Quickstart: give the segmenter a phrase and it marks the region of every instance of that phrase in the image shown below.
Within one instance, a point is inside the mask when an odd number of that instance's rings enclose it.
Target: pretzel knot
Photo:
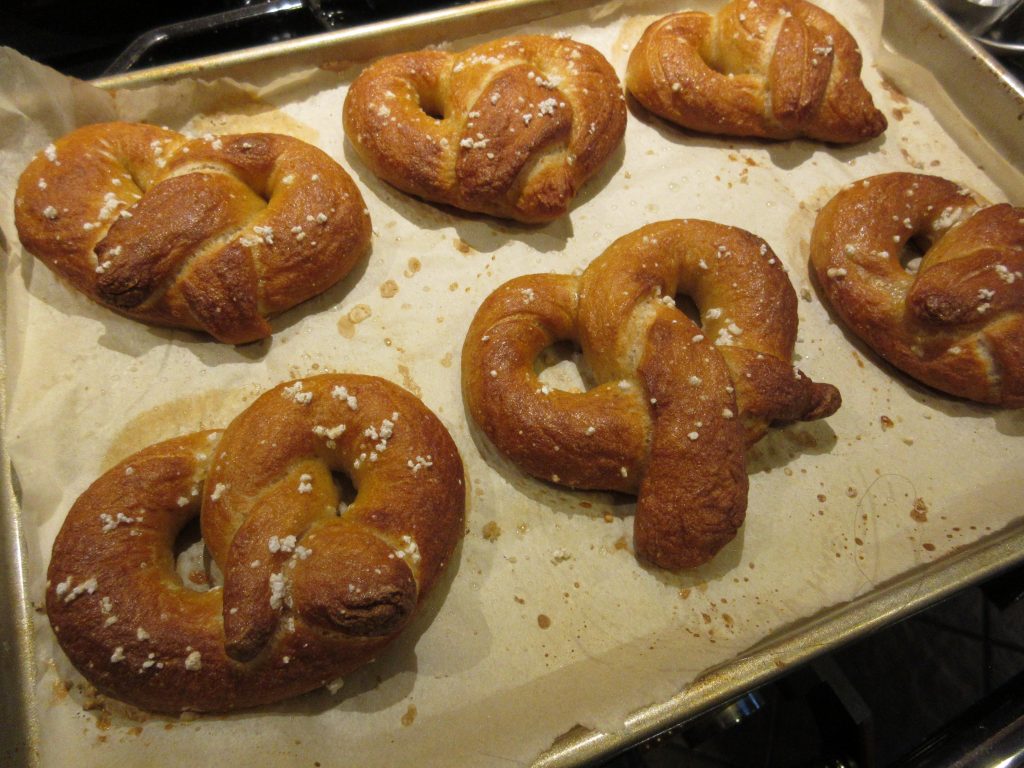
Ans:
[[[860,77],[862,58],[855,39],[833,16],[805,0],[732,0],[714,16],[698,12],[682,12],[664,17],[648,27],[630,56],[626,80],[628,89],[647,110],[687,128],[704,133],[784,139],[804,136],[825,142],[854,143],[878,136],[888,127],[884,115],[877,110]]]
[[[654,223],[617,240],[579,276],[533,275],[508,281],[484,301],[471,326],[463,350],[463,388],[471,415],[500,451],[531,475],[573,487],[619,491],[638,495],[633,544],[638,555],[660,567],[676,570],[705,563],[734,536],[745,516],[747,490],[744,449],[762,436],[773,421],[820,418],[834,413],[841,401],[836,388],[812,382],[790,365],[797,329],[796,298],[786,274],[766,243],[746,231],[705,221],[685,220]],[[578,343],[597,383],[583,394],[550,389],[534,372],[534,362],[544,349],[563,339]],[[698,326],[673,304],[677,293],[689,297],[699,309],[703,326]]]
[[[462,533],[465,493],[461,460],[445,427],[419,400],[394,385],[373,377],[329,374],[283,384],[263,395],[221,432],[205,432],[163,442],[135,454],[103,475],[74,504],[55,542],[48,574],[47,611],[58,640],[74,665],[101,691],[145,709],[164,712],[226,710],[274,702],[329,683],[369,660],[404,629],[448,562]],[[201,592],[187,590],[176,572],[172,547],[179,530],[199,514],[206,547],[223,574],[223,587]],[[331,473],[346,473],[358,491],[355,500],[345,509]]]
[[[1024,210],[1007,204],[991,205],[977,194],[939,177],[906,173],[890,173],[863,180],[842,190],[819,212],[812,235],[811,260],[823,294],[850,329],[887,361],[928,385],[957,396],[1008,407],[1024,407]],[[917,267],[909,257],[923,252]]]
[[[344,132],[364,162],[377,175],[405,192],[464,209],[527,222],[548,221],[564,214],[579,188],[599,170],[623,138],[626,117],[622,90],[614,71],[597,50],[576,41],[539,36],[520,36],[491,41],[460,53],[422,51],[383,58],[366,69],[351,85],[344,106]]]
[[[226,343],[243,343],[266,337],[273,331],[265,319],[322,292],[342,278],[369,249],[370,223],[361,195],[347,173],[325,153],[294,138],[272,134],[229,135],[192,140],[175,132],[143,124],[108,123],[85,126],[55,142],[34,158],[20,178],[16,200],[16,225],[24,247],[81,292],[110,309],[151,324],[201,330]]]

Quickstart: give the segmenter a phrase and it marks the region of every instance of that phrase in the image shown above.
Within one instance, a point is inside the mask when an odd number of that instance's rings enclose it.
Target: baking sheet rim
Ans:
[[[831,607],[772,634],[741,655],[705,673],[670,700],[641,709],[628,718],[622,731],[610,733],[577,729],[563,736],[535,761],[534,768],[578,765],[608,757],[727,701],[784,673],[789,669],[919,611],[953,593],[1005,570],[1024,557],[1024,521],[1020,521],[953,554],[903,574],[847,603]],[[186,77],[217,77],[229,68],[306,54],[318,55],[378,36],[436,28],[469,18],[485,23],[475,29],[499,29],[513,17],[528,14],[531,21],[593,5],[582,0],[486,0],[480,2],[128,73],[100,78],[91,82],[102,89],[136,88]],[[26,589],[27,579],[21,516],[6,442],[0,446],[0,498],[3,532],[7,545],[0,554],[0,577],[10,604],[9,660],[17,661],[15,690],[5,706],[16,708],[15,727],[7,732],[15,741],[3,744],[3,752],[13,766],[38,766],[39,731],[35,715],[32,612]],[[925,10],[960,54],[979,59],[1015,93],[1022,89],[999,63],[943,15],[930,0],[910,0]],[[0,435],[6,424],[6,348],[0,339]]]

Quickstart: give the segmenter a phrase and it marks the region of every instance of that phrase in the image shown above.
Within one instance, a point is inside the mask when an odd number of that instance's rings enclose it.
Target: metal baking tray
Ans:
[[[709,671],[668,701],[636,712],[616,735],[578,728],[560,738],[534,764],[547,768],[584,764],[611,755],[666,730],[767,681],[795,666],[920,610],[950,594],[1024,561],[1024,522],[1020,522],[941,559],[907,573],[853,601],[825,611],[765,640],[738,658]],[[586,0],[492,0],[98,80],[94,84],[107,89],[134,88],[186,78],[243,77],[246,72],[280,63],[316,65],[339,60],[362,61],[384,53],[420,47],[424,39],[449,40],[506,28],[594,5]],[[891,50],[933,72],[982,138],[1011,163],[1024,163],[1024,88],[976,43],[963,33],[928,0],[886,0],[882,40]],[[16,483],[5,446],[0,464],[0,655],[0,718],[6,725],[0,732],[0,765],[35,766],[41,735],[35,719],[32,633],[33,607],[26,589],[26,545]],[[0,345],[0,434],[5,426],[7,372],[3,349]],[[0,287],[0,310],[7,304]]]

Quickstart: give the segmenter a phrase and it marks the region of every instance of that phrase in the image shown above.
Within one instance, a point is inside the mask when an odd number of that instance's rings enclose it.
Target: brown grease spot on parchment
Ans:
[[[103,457],[102,466],[109,467],[140,450],[163,440],[207,429],[222,429],[253,399],[260,393],[261,387],[255,384],[235,390],[213,389],[179,398],[163,403],[128,420],[115,435]]]
[[[544,614],[538,614],[537,620],[538,626],[542,629],[546,629],[550,627],[552,623],[550,617]]]
[[[402,271],[405,277],[410,278],[420,271],[422,265],[419,259],[412,257],[408,261],[406,270]]]
[[[337,327],[339,332],[343,337],[351,339],[355,334],[355,326],[367,319],[372,315],[372,310],[368,305],[362,304],[358,304],[338,320]]]
[[[392,298],[399,292],[399,286],[393,279],[389,279],[380,285],[380,294],[384,299]]]
[[[890,95],[894,103],[902,105],[909,105],[909,99],[895,83],[887,77],[882,77],[882,86]]]
[[[409,367],[400,363],[398,366],[398,371],[402,378],[402,386],[417,397],[422,399],[422,391],[413,379]]]
[[[52,689],[52,703],[56,704],[65,700],[68,696],[71,684],[67,681],[60,679],[58,679],[53,682]]]
[[[915,522],[922,523],[927,522],[928,518],[927,517],[928,508],[926,502],[921,498],[919,497],[914,500],[914,505],[911,511],[911,517]]]
[[[411,726],[415,720],[417,715],[417,709],[415,705],[410,704],[405,714],[403,714],[401,721],[402,725],[406,727]]]

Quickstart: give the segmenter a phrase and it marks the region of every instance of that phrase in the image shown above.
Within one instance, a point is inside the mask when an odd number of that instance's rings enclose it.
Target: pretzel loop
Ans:
[[[501,451],[530,474],[573,487],[608,489],[638,494],[634,541],[639,556],[673,570],[703,564],[736,534],[746,509],[745,447],[761,437],[773,421],[827,417],[839,406],[839,394],[832,386],[813,383],[789,365],[796,334],[795,295],[778,261],[765,242],[740,230],[700,220],[655,223],[619,239],[579,276],[529,275],[506,283],[485,300],[471,326],[463,349],[463,387],[472,417]],[[579,395],[552,389],[540,381],[532,366],[541,351],[560,339],[578,341],[597,384]],[[700,309],[703,326],[698,326],[673,305],[676,294],[688,295]]]
[[[326,290],[345,275],[369,249],[370,225],[361,195],[345,171],[323,152],[296,139],[272,134],[244,134],[192,140],[172,131],[142,124],[108,123],[83,127],[62,138],[34,159],[20,178],[16,202],[16,222],[23,246],[76,288],[106,307],[148,323],[206,331],[222,342],[245,343],[271,334],[267,318]]]
[[[521,36],[492,41],[456,54],[428,50],[387,57],[370,66],[352,83],[344,104],[344,127],[348,139],[371,171],[403,191],[460,208],[528,222],[549,220],[564,214],[577,191],[601,167],[622,138],[625,126],[625,109],[619,83],[613,69],[597,51],[581,43],[539,36]]]
[[[930,386],[964,398],[1011,407],[1024,404],[1024,209],[991,204],[972,192],[938,176],[893,172],[860,181],[839,192],[818,214],[812,237],[811,256],[817,278],[826,298],[851,329],[887,361]],[[922,253],[917,269],[909,270],[903,263],[918,246]]]
[[[714,16],[694,11],[669,15],[649,25],[629,58],[626,81],[628,89],[647,109],[686,128],[706,133],[784,139],[804,136],[826,142],[855,143],[880,135],[887,126],[886,118],[875,107],[860,78],[862,58],[855,40],[833,16],[805,0],[732,0]]]
[[[164,442],[134,455],[101,477],[74,505],[56,541],[48,574],[47,611],[57,637],[72,662],[100,689],[120,699],[152,711],[220,711],[277,701],[328,683],[366,662],[406,627],[448,561],[461,534],[465,495],[461,462],[446,429],[416,398],[383,380],[362,376],[323,375],[279,386],[259,398],[221,433],[208,432]],[[224,579],[223,587],[200,593],[186,590],[176,572],[171,548],[180,529],[200,514],[204,540]],[[356,499],[341,512],[333,472],[348,474],[357,490]]]

